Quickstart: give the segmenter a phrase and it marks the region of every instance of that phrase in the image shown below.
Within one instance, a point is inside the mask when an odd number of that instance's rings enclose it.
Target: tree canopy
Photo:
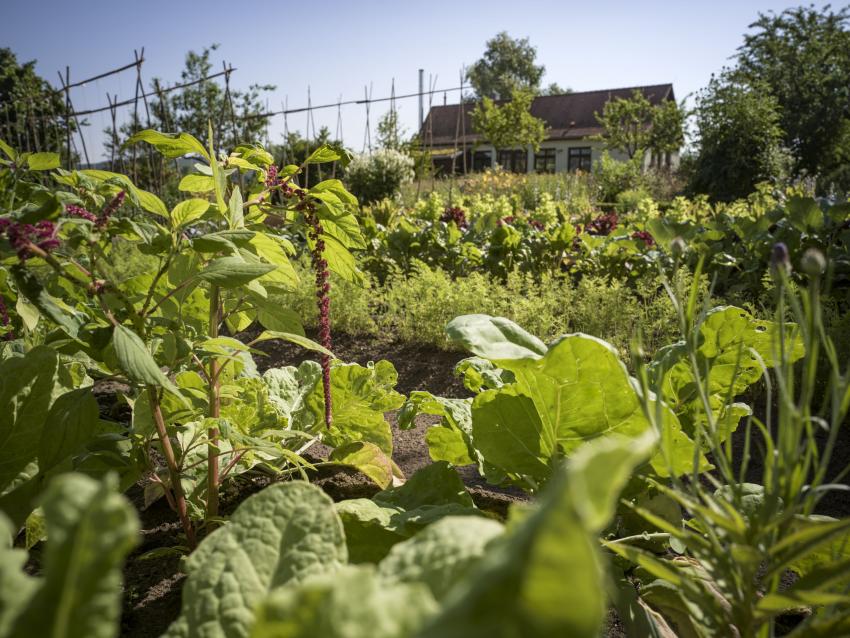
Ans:
[[[531,114],[530,107],[535,95],[529,90],[515,89],[510,93],[510,100],[500,104],[488,97],[483,98],[472,111],[473,128],[478,132],[497,149],[531,146],[537,151],[546,134],[545,122]]]
[[[527,38],[513,39],[504,31],[487,41],[484,55],[469,68],[467,75],[478,98],[486,97],[495,100],[507,100],[515,89],[519,89],[537,93],[545,70],[545,66],[535,64],[536,51]]]
[[[795,171],[826,177],[835,172],[850,153],[850,6],[833,12],[828,5],[821,10],[812,7],[799,7],[776,13],[763,14],[749,27],[755,31],[745,35],[743,45],[739,48],[734,81],[762,87],[773,95],[779,108],[779,125],[783,132],[783,142],[793,154]],[[849,178],[843,186],[850,186]]]

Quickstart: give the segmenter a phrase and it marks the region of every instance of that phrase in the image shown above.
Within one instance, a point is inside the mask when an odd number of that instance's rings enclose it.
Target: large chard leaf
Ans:
[[[429,427],[425,436],[432,461],[446,461],[458,467],[475,463],[476,453],[471,438],[472,429],[471,410],[472,399],[460,399],[439,397],[423,391],[413,391],[399,412],[398,424],[401,429],[413,428],[415,417],[419,414],[425,414],[441,416],[439,427]]]
[[[449,516],[430,525],[410,539],[395,545],[378,566],[378,572],[387,583],[394,587],[399,583],[412,583],[421,582],[427,585],[435,599],[440,600],[446,596],[454,585],[464,579],[476,563],[484,556],[488,544],[503,533],[504,529],[501,523],[488,518],[472,516]]]
[[[635,467],[647,459],[655,444],[655,435],[648,433],[635,440],[618,436],[597,439],[580,447],[547,488],[536,511],[512,528],[509,534],[491,543],[470,576],[450,591],[442,611],[421,634],[425,638],[513,637],[546,638],[551,636],[598,637],[606,613],[605,572],[596,536],[613,515],[618,496]]]
[[[60,636],[67,638],[112,638],[118,635],[121,606],[122,576],[121,568],[126,555],[137,542],[138,521],[132,506],[109,485],[78,474],[65,474],[60,481],[53,482],[45,494],[43,508],[49,538],[44,556],[44,578],[26,577],[20,570],[27,553],[8,547],[8,535],[3,539],[0,548],[0,593],[3,603],[0,609],[0,635],[17,637]],[[0,516],[0,528],[7,526]]]
[[[371,499],[351,499],[336,504],[336,509],[342,520],[345,530],[350,559],[355,563],[380,561],[387,554],[392,546],[412,536],[429,524],[449,515],[480,515],[456,471],[443,461],[426,466],[415,473],[403,485],[380,492]]]
[[[697,353],[697,364],[701,374],[707,381],[708,400],[716,419],[721,442],[736,429],[741,418],[749,414],[748,406],[729,402],[762,377],[764,371],[758,356],[768,368],[777,362],[780,341],[779,326],[774,322],[755,319],[745,310],[735,307],[719,307],[710,311],[699,329],[699,345]],[[704,425],[707,419],[684,343],[677,343],[659,350],[649,368],[655,387],[660,388],[663,399],[675,412],[688,432],[692,434],[698,424]],[[784,336],[786,352],[791,363],[804,355],[803,342],[792,324]]]
[[[165,634],[169,638],[242,638],[248,636],[253,623],[255,606],[265,598],[271,590],[290,582],[298,582],[310,576],[336,570],[348,560],[342,526],[331,501],[319,488],[300,481],[273,485],[244,501],[237,509],[228,524],[209,535],[189,557],[185,566],[188,576],[184,587],[181,615]]]
[[[423,584],[396,583],[387,587],[369,566],[348,566],[340,571],[310,578],[296,587],[287,587],[274,592],[257,610],[257,620],[250,638],[364,638],[410,638],[437,609],[437,604]]]
[[[528,333],[515,323],[505,318],[479,314],[459,316],[447,324],[446,333],[450,340],[463,346],[472,353],[487,359],[506,359],[529,358],[535,359],[545,355],[547,348],[541,340]]]
[[[0,494],[4,491],[23,469],[37,457],[42,433],[51,403],[57,369],[57,360],[54,350],[41,345],[20,357],[12,357],[0,362]]]

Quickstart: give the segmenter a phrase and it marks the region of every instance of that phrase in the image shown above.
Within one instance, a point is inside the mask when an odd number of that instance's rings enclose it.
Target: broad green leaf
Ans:
[[[262,375],[262,379],[268,389],[269,400],[280,414],[284,416],[293,428],[300,429],[307,429],[315,424],[316,415],[307,409],[305,405],[306,398],[313,392],[315,387],[321,382],[322,372],[320,365],[313,361],[304,361],[297,367],[290,366],[266,370]]]
[[[58,397],[51,407],[46,419],[39,447],[38,458],[41,472],[45,472],[76,452],[80,451],[83,445],[94,437],[99,427],[99,408],[91,388],[82,388],[64,394]]]
[[[257,233],[250,239],[250,250],[265,261],[278,267],[259,279],[262,284],[270,288],[277,288],[289,291],[296,289],[299,283],[299,279],[279,238],[263,233]]]
[[[112,341],[116,358],[123,371],[127,374],[130,379],[142,384],[163,387],[179,397],[181,396],[179,391],[158,366],[141,338],[128,328],[122,325],[116,325],[113,331],[113,337]]]
[[[271,591],[284,585],[299,583],[309,577],[338,570],[348,560],[343,529],[330,498],[317,487],[301,482],[276,483],[243,501],[233,514],[228,524],[212,532],[187,559],[185,567],[188,577],[183,588],[181,616],[165,634],[165,638],[243,638],[249,635],[256,607]]]
[[[271,300],[262,300],[252,295],[251,300],[257,311],[257,318],[263,328],[270,331],[294,334],[304,336],[305,332],[299,315],[294,311],[286,307],[282,307]]]
[[[296,586],[283,588],[273,592],[257,611],[257,619],[250,638],[366,638],[410,638],[437,610],[437,604],[424,585],[403,583],[388,587],[376,576],[373,569],[365,566],[349,566],[335,573],[313,577]]]
[[[336,504],[336,508],[343,522],[350,558],[353,563],[371,562],[376,563],[386,556],[392,546],[414,535],[428,525],[447,516],[459,515],[468,516],[478,516],[482,513],[477,509],[456,471],[443,461],[426,466],[417,471],[401,486],[383,490],[370,499],[350,499]]]
[[[304,162],[304,164],[315,164],[333,162],[337,161],[341,163],[343,167],[347,165],[351,158],[350,153],[340,146],[324,144],[311,153]]]
[[[41,171],[54,169],[60,167],[60,157],[58,153],[46,152],[38,152],[27,155],[27,163],[30,170]]]
[[[819,229],[823,226],[824,216],[822,211],[817,201],[810,197],[793,196],[788,201],[787,206],[788,218],[792,225],[799,231],[804,233]]]
[[[389,424],[384,417],[384,413],[397,408],[403,403],[404,397],[394,390],[398,377],[394,366],[386,360],[364,366],[356,364],[331,364],[331,393],[333,417],[331,428],[324,433],[324,441],[332,446],[337,447],[353,441],[374,442],[387,456],[392,454],[392,435]],[[314,417],[314,429],[324,430],[324,392],[320,383],[306,399],[305,405]]]
[[[153,145],[161,154],[170,159],[178,158],[191,153],[196,153],[210,162],[210,156],[200,142],[195,138],[187,133],[171,134],[161,133],[151,129],[146,129],[130,137],[126,143],[128,145],[142,141]]]
[[[121,611],[122,569],[125,556],[136,545],[139,525],[137,517],[131,505],[109,485],[98,482],[79,474],[64,474],[61,479],[53,482],[45,495],[43,507],[49,541],[43,556],[44,576],[39,578],[15,576],[9,583],[3,576],[3,609],[0,613],[0,629],[11,628],[7,636],[62,636],[68,638],[112,638],[118,634]],[[0,572],[15,570],[21,558],[13,556],[2,558]],[[3,544],[0,554],[18,553]]]
[[[440,416],[441,420],[438,425],[430,427],[426,432],[426,440],[432,461],[446,461],[456,466],[473,465],[476,454],[471,438],[472,429],[471,410],[472,400],[437,397],[427,392],[413,391],[399,412],[398,424],[401,429],[408,429],[414,426],[414,419],[419,413]]]
[[[7,156],[10,160],[14,161],[17,157],[17,152],[7,143],[4,140],[0,139],[0,148]]]
[[[205,214],[209,207],[209,201],[202,199],[194,198],[179,202],[170,213],[173,228],[177,228],[190,223],[200,218]]]
[[[80,323],[76,316],[70,311],[59,306],[58,300],[50,295],[43,287],[31,270],[20,266],[14,266],[10,270],[19,292],[44,315],[66,331],[72,337],[76,337],[79,331]]]
[[[245,262],[241,257],[227,256],[212,260],[197,276],[201,279],[222,288],[233,288],[242,286],[274,270],[277,267],[271,264]]]
[[[372,443],[357,441],[335,448],[327,460],[340,465],[351,467],[361,472],[383,489],[387,488],[392,484],[393,476],[393,465],[391,460],[382,450]]]
[[[325,250],[322,255],[328,263],[328,269],[346,281],[358,285],[362,285],[363,281],[363,274],[358,268],[354,255],[341,243],[334,237],[327,235],[323,235],[323,239],[325,243]]]
[[[142,208],[147,211],[158,215],[165,218],[169,217],[168,211],[164,203],[159,197],[152,193],[141,189],[137,189],[137,194],[139,202]]]
[[[57,360],[55,352],[47,346],[39,346],[22,356],[8,358],[0,362],[0,493],[4,492],[10,484],[28,464],[36,459],[41,444],[42,434],[51,404],[57,369]]]
[[[560,471],[547,487],[536,510],[511,528],[507,535],[489,545],[484,555],[470,576],[452,590],[445,601],[443,611],[421,634],[423,638],[502,637],[547,638],[551,636],[594,637],[599,635],[605,617],[607,602],[605,569],[596,536],[603,512],[611,510],[624,483],[620,479],[645,460],[648,453],[646,446],[635,446],[630,439],[619,438],[615,441],[603,439],[587,443],[577,463],[568,462],[565,471]],[[616,479],[592,491],[570,487],[575,481],[580,484],[606,472],[614,456],[623,466]],[[577,509],[576,499],[594,498],[591,516]]]
[[[213,191],[216,187],[212,176],[192,173],[185,175],[178,184],[178,190],[185,192],[198,193],[205,193]]]
[[[547,349],[545,344],[537,338],[525,331],[512,321],[503,318],[480,314],[456,317],[445,327],[449,340],[462,346],[474,354],[491,360],[502,359],[539,358],[546,354]]]
[[[488,544],[503,533],[503,525],[489,518],[470,516],[449,516],[430,525],[410,539],[394,545],[378,567],[378,573],[388,586],[394,587],[399,583],[410,583],[423,582],[428,586],[435,599],[442,600],[456,583],[463,579],[485,554]]]

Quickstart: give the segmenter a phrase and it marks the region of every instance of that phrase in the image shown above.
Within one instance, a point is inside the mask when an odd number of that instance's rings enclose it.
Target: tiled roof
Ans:
[[[629,98],[635,90],[640,91],[655,106],[665,101],[675,99],[672,84],[655,85],[570,93],[559,95],[534,97],[531,108],[531,114],[544,120],[548,129],[547,139],[579,139],[604,132],[595,116],[597,112],[601,114],[607,101],[616,98]],[[471,118],[475,102],[460,104],[433,106],[425,120],[421,133],[424,143],[436,146],[454,145],[457,136],[457,143],[473,144],[482,141],[481,136],[474,131]],[[462,107],[464,121],[460,122],[459,111]]]

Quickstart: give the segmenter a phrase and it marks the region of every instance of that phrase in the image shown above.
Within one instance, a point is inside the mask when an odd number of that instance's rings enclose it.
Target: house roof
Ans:
[[[628,99],[635,90],[642,92],[652,105],[658,105],[667,100],[674,100],[673,85],[665,84],[569,93],[557,95],[535,97],[531,106],[531,114],[545,121],[547,128],[547,140],[560,140],[579,139],[605,132],[596,119],[596,113],[602,113],[605,103],[614,98]],[[459,104],[432,106],[423,124],[421,135],[424,142],[438,147],[464,143],[471,144],[482,141],[482,136],[474,131],[471,116],[476,102]],[[462,107],[463,121],[459,118],[459,111]]]

